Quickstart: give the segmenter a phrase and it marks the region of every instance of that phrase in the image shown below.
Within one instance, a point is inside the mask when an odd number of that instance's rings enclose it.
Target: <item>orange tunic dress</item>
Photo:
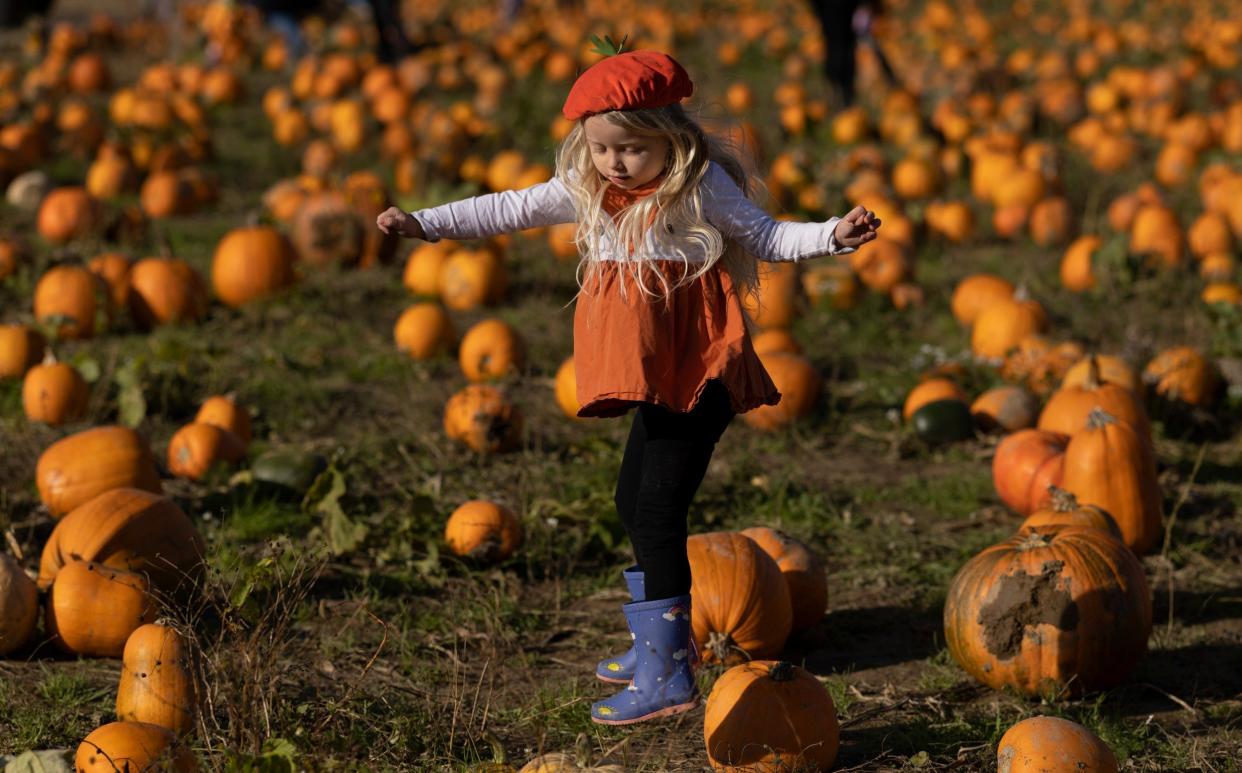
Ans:
[[[639,402],[653,403],[681,413],[693,409],[709,379],[718,379],[728,391],[734,412],[740,413],[779,402],[781,396],[753,349],[740,299],[728,272],[718,264],[701,276],[671,291],[669,299],[644,297],[625,263],[613,260],[599,262],[599,271],[583,283],[574,314],[574,361],[580,417],[606,417],[622,415]],[[659,180],[629,191],[610,188],[603,201],[604,209],[612,215],[655,188]],[[678,283],[687,266],[680,260],[651,260],[642,269],[661,272],[671,286]],[[646,286],[661,286],[654,275]]]

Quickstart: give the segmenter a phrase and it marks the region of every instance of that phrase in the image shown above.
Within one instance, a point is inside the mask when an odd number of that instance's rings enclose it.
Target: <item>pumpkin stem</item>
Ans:
[[[1101,377],[1097,356],[1093,354],[1088,357],[1088,364],[1087,375],[1083,385],[1085,389],[1093,391],[1101,387]]]
[[[1075,495],[1071,492],[1053,485],[1049,485],[1048,489],[1052,502],[1054,511],[1062,513],[1071,512],[1078,509],[1078,503]]]
[[[1015,548],[1019,550],[1024,551],[1047,547],[1051,542],[1048,537],[1037,531],[1032,531],[1023,536],[1022,540]]]
[[[772,666],[769,670],[769,678],[777,682],[785,682],[792,681],[796,675],[794,664],[784,661],[780,661]]]
[[[704,651],[713,655],[721,662],[725,663],[729,662],[729,656],[733,653],[740,653],[744,660],[748,662],[751,658],[744,649],[740,648],[728,633],[714,631],[709,633]]]
[[[585,732],[579,733],[575,741],[575,761],[578,767],[585,770],[591,768],[592,749],[591,740]]]
[[[1099,406],[1095,406],[1090,412],[1088,416],[1086,426],[1090,429],[1100,429],[1117,422],[1116,417],[1109,413]]]

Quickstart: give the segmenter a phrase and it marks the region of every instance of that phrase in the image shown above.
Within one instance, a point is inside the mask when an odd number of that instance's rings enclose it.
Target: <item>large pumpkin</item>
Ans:
[[[1124,681],[1145,654],[1152,616],[1150,593],[1141,563],[1124,545],[1098,528],[1060,527],[1021,533],[976,555],[959,571],[950,584],[944,611],[945,640],[956,662],[973,677],[994,689],[1011,688],[1027,695],[1064,696],[1110,688]]]
[[[95,333],[96,314],[103,288],[102,281],[83,266],[60,265],[49,269],[40,279],[35,289],[34,300],[34,314],[38,321],[50,321],[58,317],[65,318],[59,326],[57,335],[62,338],[74,339],[91,337]]]
[[[146,575],[154,589],[171,593],[185,582],[193,583],[200,575],[203,567],[204,544],[190,519],[173,500],[165,496],[134,488],[117,488],[102,493],[74,509],[56,524],[43,549],[40,565],[38,583],[40,588],[49,588],[64,565],[75,560],[93,561],[114,568]]]
[[[34,633],[38,610],[38,588],[13,557],[5,553],[0,553],[0,657],[4,657],[22,647]]]
[[[1033,429],[1017,431],[1003,439],[997,446],[992,465],[994,486],[1001,501],[1022,515],[1027,515],[1050,502],[1049,486],[1060,485],[1063,475],[1065,450],[1069,440],[1069,436]]]
[[[722,674],[716,682],[708,699],[704,719],[704,735],[709,762],[715,770],[740,771],[830,770],[839,747],[839,728],[835,706],[826,688],[809,672],[792,663],[763,660],[737,665]]]
[[[1112,516],[1121,531],[1125,544],[1139,556],[1154,547],[1163,535],[1161,512],[1162,497],[1158,481],[1154,457],[1149,440],[1130,425],[1097,408],[1092,410],[1083,430],[1073,435],[1066,449],[1061,487],[1074,494],[1080,503],[1100,507]]]
[[[1087,374],[1081,383],[1064,385],[1053,394],[1041,413],[1037,425],[1039,429],[1068,435],[1072,435],[1082,429],[1090,412],[1098,407],[1136,428],[1143,437],[1150,437],[1150,426],[1142,404],[1131,391],[1120,385],[1104,381],[1094,357],[1089,357]]]
[[[45,626],[48,635],[57,647],[68,653],[98,657],[121,657],[128,636],[139,626],[155,621],[158,607],[150,594],[147,581],[140,575],[115,569],[93,562],[75,560],[62,567],[50,589],[46,603]]]
[[[130,635],[124,646],[116,704],[116,715],[123,721],[146,722],[165,727],[179,735],[185,734],[192,729],[196,714],[196,692],[189,644],[181,633],[167,625],[155,623],[141,626]]]
[[[89,429],[64,438],[49,446],[40,457],[36,466],[36,483],[42,500],[54,517],[58,518],[103,492],[119,487],[133,487],[157,493],[162,491],[159,475],[150,451],[145,442],[134,430],[120,426],[104,426]]]
[[[205,284],[200,274],[186,261],[175,258],[159,258],[151,257],[139,261],[131,268],[128,298],[131,313],[136,323],[146,329],[162,324],[199,321],[207,314],[208,299]]]
[[[67,363],[45,362],[30,369],[26,374],[23,384],[23,403],[26,416],[30,421],[41,422],[54,426],[79,419],[85,414],[89,395],[88,385],[76,368]]]
[[[732,663],[748,659],[773,657],[782,650],[792,627],[792,609],[788,587],[776,563],[750,538],[735,532],[715,532],[689,536],[687,547],[692,578],[692,604],[691,621],[695,640],[704,661]]]
[[[296,255],[292,244],[279,230],[266,226],[251,226],[231,230],[220,240],[213,255],[211,278],[216,295],[227,305],[235,307],[268,297],[293,284],[295,280],[294,265]]]
[[[497,503],[481,500],[471,500],[460,505],[450,516],[446,524],[444,535],[445,541],[456,556],[465,556],[489,563],[502,561],[511,556],[523,542],[523,532],[520,521],[512,510]]]
[[[523,425],[523,417],[519,408],[511,403],[500,391],[488,385],[471,384],[452,396],[445,405],[444,428],[448,438],[460,441],[478,453],[496,453],[513,449],[519,444]]]
[[[763,405],[741,415],[748,425],[759,429],[770,430],[785,426],[809,414],[814,409],[822,391],[822,377],[807,358],[800,355],[784,352],[772,351],[758,356],[782,397],[777,405]]]
[[[760,526],[745,529],[741,533],[754,540],[759,547],[776,562],[786,583],[791,601],[792,617],[791,635],[811,629],[823,619],[828,600],[828,589],[826,572],[823,564],[817,555],[801,542],[776,529]]]
[[[1119,768],[1115,757],[1107,745],[1088,729],[1074,722],[1056,717],[1037,716],[1029,718],[1014,725],[1005,732],[998,746],[998,773],[1040,773],[1062,771],[1072,771],[1084,773],[1117,773]]]
[[[465,376],[473,383],[497,379],[518,372],[523,368],[525,359],[525,346],[518,332],[506,322],[498,319],[484,319],[472,326],[461,339],[458,353],[459,363]]]
[[[177,743],[176,734],[164,727],[149,723],[120,721],[103,725],[92,732],[82,741],[75,754],[74,769],[77,773],[115,773],[119,771],[171,770],[180,773],[195,772],[198,768],[190,749]]]

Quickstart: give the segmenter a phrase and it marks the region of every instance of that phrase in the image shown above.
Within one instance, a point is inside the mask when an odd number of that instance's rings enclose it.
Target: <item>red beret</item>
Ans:
[[[562,111],[566,119],[575,120],[595,114],[616,110],[655,108],[675,103],[692,94],[693,85],[683,66],[666,54],[654,51],[637,50],[606,57],[583,72],[573,84]]]

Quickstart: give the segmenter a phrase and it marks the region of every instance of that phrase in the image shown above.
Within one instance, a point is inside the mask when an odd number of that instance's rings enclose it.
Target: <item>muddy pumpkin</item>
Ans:
[[[471,384],[450,397],[445,407],[444,420],[444,429],[449,438],[463,443],[476,452],[482,454],[503,452],[516,448],[520,442],[524,418],[519,408],[513,404],[496,388],[482,384]]]
[[[485,319],[472,326],[462,338],[458,353],[459,363],[465,377],[474,383],[498,379],[521,371],[525,362],[525,346],[518,332],[506,322],[498,319]]]
[[[995,689],[1010,688],[1029,696],[1061,697],[1110,688],[1126,680],[1146,652],[1152,617],[1150,593],[1141,563],[1124,545],[1098,528],[1060,527],[1019,534],[978,554],[957,573],[950,585],[943,614],[947,646],[958,664],[977,680]]]
[[[450,516],[445,526],[444,539],[455,555],[468,557],[487,563],[495,563],[509,558],[521,545],[524,538],[520,521],[512,510],[497,503],[481,500],[472,500],[461,504]]]
[[[686,541],[692,580],[692,612],[690,616],[695,641],[705,662],[735,663],[751,659],[773,657],[783,649],[792,627],[792,609],[788,587],[776,563],[752,539],[736,532],[715,532],[693,535]]]

